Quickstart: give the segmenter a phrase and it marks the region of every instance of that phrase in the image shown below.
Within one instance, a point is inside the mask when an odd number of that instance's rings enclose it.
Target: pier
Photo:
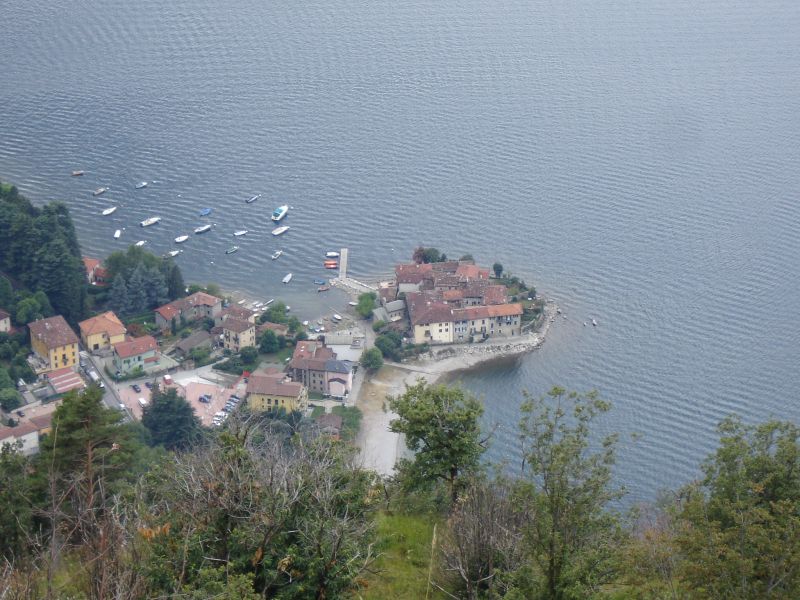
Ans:
[[[378,287],[370,285],[347,276],[348,256],[348,248],[341,248],[339,259],[339,272],[338,277],[330,280],[331,286],[339,287],[359,294],[367,292],[376,292]]]

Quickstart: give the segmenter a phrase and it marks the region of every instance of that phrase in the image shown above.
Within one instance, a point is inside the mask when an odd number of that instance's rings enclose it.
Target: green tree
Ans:
[[[266,330],[261,339],[260,344],[260,352],[267,354],[273,353],[278,351],[279,347],[277,336],[274,331],[270,330]]]
[[[153,445],[162,445],[169,450],[184,449],[192,445],[198,437],[200,432],[200,422],[192,407],[185,399],[178,395],[176,388],[171,388],[161,391],[158,387],[154,387],[151,397],[151,403],[143,409],[142,423],[149,431]]]
[[[376,371],[383,366],[383,358],[381,352],[376,348],[371,348],[363,351],[360,360],[360,364],[366,369],[370,371]]]
[[[440,385],[429,385],[423,379],[413,386],[408,387],[403,395],[389,399],[390,409],[399,416],[389,424],[391,431],[405,434],[407,447],[415,453],[414,460],[401,459],[398,470],[407,481],[430,485],[439,480],[446,482],[453,503],[457,500],[463,478],[480,470],[479,461],[487,446],[488,438],[482,438],[479,421],[484,411],[481,403],[462,389]]]
[[[186,286],[180,268],[173,262],[171,258],[163,259],[160,268],[167,287],[167,294],[170,300],[174,300],[185,296]]]
[[[163,275],[158,268],[150,267],[143,270],[144,287],[146,295],[148,308],[153,308],[166,303],[169,299],[168,292],[168,288]]]
[[[526,393],[521,409],[523,415],[520,426],[525,479],[519,484],[520,499],[527,505],[531,515],[531,524],[526,533],[531,554],[541,576],[540,596],[553,599],[590,597],[614,573],[611,564],[619,538],[619,529],[616,517],[606,510],[608,503],[620,497],[621,493],[611,487],[611,468],[614,462],[617,436],[613,435],[603,438],[600,451],[590,451],[590,426],[596,417],[610,409],[610,404],[600,399],[596,392],[580,394],[555,387],[542,397],[535,398]]]
[[[258,358],[258,350],[254,347],[246,347],[241,349],[240,354],[243,361],[247,364],[251,364],[255,362]]]
[[[289,334],[295,334],[300,331],[303,330],[303,326],[301,322],[297,317],[293,316],[289,317],[287,322],[288,330]]]
[[[469,262],[473,262],[474,264],[474,259],[472,255],[473,254],[466,253],[468,254],[462,255],[459,259],[459,261]]]
[[[6,308],[9,312],[12,307],[14,297],[13,293],[13,289],[8,279],[0,274],[0,308]]]
[[[705,476],[701,483],[683,490],[677,516],[677,546],[683,558],[678,569],[681,578],[688,583],[694,598],[772,598],[789,600],[800,596],[800,443],[800,428],[791,423],[773,421],[757,426],[745,426],[740,420],[730,418],[720,424],[721,445],[703,466]]]
[[[447,260],[446,255],[442,253],[437,249],[433,247],[425,248],[427,247],[420,246],[415,249],[411,258],[417,263],[430,263],[443,262]]]
[[[15,389],[14,381],[10,376],[8,371],[2,366],[0,366],[0,390],[5,389]]]
[[[262,315],[259,319],[261,323],[268,322],[283,324],[287,323],[288,319],[287,309],[285,303],[278,301],[270,306]]]
[[[401,352],[402,340],[399,334],[393,331],[389,331],[385,333],[377,336],[375,342],[375,347],[379,349],[384,357],[396,361],[401,360],[402,356]]]
[[[128,286],[128,293],[130,305],[130,311],[135,314],[140,313],[148,308],[147,293],[145,282],[144,268],[140,264],[134,269],[127,282]]]
[[[0,507],[0,556],[10,561],[21,558],[24,552],[28,550],[30,546],[27,534],[31,531],[32,515],[31,495],[29,471],[30,467],[26,458],[19,452],[21,443],[18,445],[0,444]]]
[[[492,268],[494,272],[496,278],[500,278],[502,275],[504,268],[502,264],[498,262],[495,262]]]
[[[109,298],[109,305],[114,312],[119,315],[125,315],[131,313],[131,304],[128,291],[128,287],[122,274],[117,274],[113,281]]]
[[[21,405],[21,396],[14,388],[5,388],[0,390],[0,406],[6,411],[11,411],[17,408]]]
[[[76,323],[84,316],[86,297],[86,283],[84,269],[81,259],[70,253],[67,243],[62,239],[56,238],[42,246],[35,254],[35,267],[37,271],[37,287],[46,293],[52,304],[53,309],[71,323]]]
[[[27,297],[17,303],[16,307],[15,320],[18,325],[25,325],[29,323],[40,319],[44,317],[40,306],[34,297]]]
[[[358,303],[356,307],[356,311],[362,318],[366,319],[370,317],[375,307],[377,296],[374,292],[367,292],[359,295],[358,299]]]

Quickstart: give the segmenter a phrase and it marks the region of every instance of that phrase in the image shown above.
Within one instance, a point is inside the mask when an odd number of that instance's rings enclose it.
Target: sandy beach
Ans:
[[[354,403],[363,413],[361,428],[355,442],[361,451],[363,466],[384,475],[391,475],[398,460],[406,450],[401,436],[389,430],[390,422],[398,416],[389,411],[387,397],[403,394],[406,387],[422,378],[432,385],[455,373],[468,370],[490,361],[511,357],[535,350],[543,344],[550,327],[556,319],[557,306],[549,301],[545,307],[544,318],[538,330],[521,336],[494,340],[479,344],[468,344],[434,347],[428,354],[422,355],[416,360],[401,364],[388,362],[374,375],[365,377]],[[372,345],[373,340],[368,338],[368,346]]]

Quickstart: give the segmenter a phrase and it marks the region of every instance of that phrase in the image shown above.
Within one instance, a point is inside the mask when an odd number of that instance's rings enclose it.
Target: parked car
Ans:
[[[150,381],[146,381],[148,382],[145,382],[145,386],[152,391],[153,385]]]
[[[141,391],[141,387],[137,384],[132,384],[131,387],[135,392],[140,393]]]

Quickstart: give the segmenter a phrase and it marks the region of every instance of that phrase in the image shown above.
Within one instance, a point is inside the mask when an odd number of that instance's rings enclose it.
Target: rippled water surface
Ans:
[[[501,262],[559,302],[565,312],[541,351],[465,379],[466,385],[487,399],[487,420],[501,423],[493,454],[515,460],[514,426],[522,387],[538,394],[557,382],[579,389],[597,387],[615,406],[600,427],[625,433],[617,476],[636,501],[695,476],[697,462],[714,446],[713,425],[731,411],[750,419],[799,418],[800,309],[800,5],[796,1],[674,0],[368,2],[363,0],[285,2],[253,0],[96,1],[30,0],[3,3],[4,32],[0,39],[0,178],[13,181],[34,201],[65,200],[73,211],[85,253],[97,256],[144,238],[158,254],[173,247],[172,239],[207,220],[218,225],[213,232],[190,240],[178,260],[189,280],[214,282],[261,297],[282,296],[311,318],[341,297],[318,298],[311,279],[326,275],[320,268],[323,250],[348,245],[355,275],[380,274],[419,243],[438,246],[454,256],[467,251],[484,263]],[[268,213],[284,201],[292,206],[283,238],[269,236]],[[237,254],[224,255],[239,228],[250,229]],[[152,214],[164,217],[159,225],[143,230],[137,223]],[[98,213],[113,203],[121,208],[109,218]],[[296,274],[292,285],[280,286],[287,270]],[[90,195],[100,185],[112,188],[101,198]],[[287,253],[275,263],[268,256],[279,247]],[[208,220],[197,214],[204,206],[216,209]],[[140,179],[152,182],[144,191],[132,187]],[[124,227],[122,240],[112,240],[113,229]],[[258,192],[264,197],[251,205],[243,201]],[[87,171],[83,178],[68,176],[74,168]]]

